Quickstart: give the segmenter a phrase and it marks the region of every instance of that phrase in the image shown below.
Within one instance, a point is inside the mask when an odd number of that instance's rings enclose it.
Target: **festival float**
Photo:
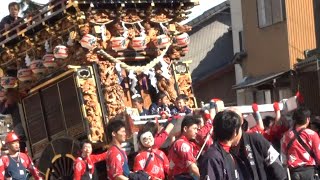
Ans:
[[[28,152],[37,163],[42,173],[49,179],[72,176],[72,164],[79,147],[78,141],[88,138],[97,148],[107,144],[105,134],[105,125],[110,121],[120,118],[127,120],[129,141],[128,154],[132,151],[130,140],[143,121],[132,118],[132,96],[139,95],[144,99],[144,107],[148,108],[159,91],[165,92],[173,103],[178,94],[185,94],[190,98],[188,103],[191,108],[196,108],[197,103],[193,95],[188,63],[180,60],[188,51],[189,37],[188,32],[192,27],[179,23],[187,18],[191,8],[198,4],[197,0],[141,0],[122,1],[108,0],[98,1],[63,0],[50,2],[32,16],[26,18],[18,25],[0,33],[0,65],[4,73],[1,78],[2,95],[0,99],[4,99],[6,89],[14,89],[19,91],[21,117],[28,139]],[[150,117],[153,121],[159,117]],[[13,71],[17,73],[7,73]]]

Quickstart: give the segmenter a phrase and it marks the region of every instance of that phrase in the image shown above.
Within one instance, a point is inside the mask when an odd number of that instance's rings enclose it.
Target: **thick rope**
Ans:
[[[112,62],[115,63],[119,63],[121,67],[128,71],[133,70],[135,72],[144,72],[151,69],[152,68],[162,60],[164,56],[167,52],[171,44],[170,42],[166,47],[161,53],[160,55],[150,62],[144,66],[131,66],[126,64],[126,63],[119,60],[115,58],[109,54],[107,53],[102,49],[98,50],[97,53],[103,56],[108,59]]]

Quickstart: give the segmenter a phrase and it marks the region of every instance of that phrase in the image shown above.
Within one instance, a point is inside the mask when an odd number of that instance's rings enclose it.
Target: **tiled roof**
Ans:
[[[192,60],[192,63],[190,64],[190,68],[192,75],[193,82],[195,82],[211,75],[223,67],[231,63],[233,58],[233,49],[232,34],[229,30],[231,25],[231,18],[230,11],[228,3],[223,3],[205,12],[202,16],[201,16],[188,23],[189,24],[193,25],[193,30],[190,34],[190,38],[189,51],[186,56],[182,60]]]

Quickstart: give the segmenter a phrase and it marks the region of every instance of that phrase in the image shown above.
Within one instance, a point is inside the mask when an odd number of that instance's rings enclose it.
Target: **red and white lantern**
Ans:
[[[15,88],[17,85],[17,79],[16,77],[4,76],[6,77],[2,77],[1,80],[1,86],[6,89],[11,88]]]
[[[161,35],[160,35],[156,37],[156,41],[155,43],[156,47],[160,49],[164,48],[170,43],[170,39],[167,35],[163,34]]]
[[[128,43],[126,42],[126,38],[122,37],[112,37],[111,41],[112,47],[113,50],[116,51],[121,51],[127,49]]]
[[[33,79],[32,75],[33,73],[31,69],[27,68],[21,68],[23,69],[19,69],[17,73],[17,77],[19,80],[19,81],[23,82],[27,81],[31,81]]]
[[[34,60],[32,61],[31,62],[30,67],[33,73],[36,74],[44,74],[46,72],[46,68],[44,67],[43,62],[42,60]]]
[[[176,45],[180,47],[186,47],[190,42],[190,38],[188,34],[186,33],[182,33],[175,36]]]
[[[81,46],[87,49],[91,50],[95,48],[96,46],[97,38],[94,36],[90,34],[85,34],[87,35],[84,35],[82,39],[80,41]]]
[[[146,47],[146,38],[144,37],[135,37],[132,39],[132,43],[131,45],[133,49],[137,51],[141,51],[145,49]]]
[[[47,54],[43,56],[43,66],[47,68],[53,68],[57,67],[57,63],[54,58],[54,55],[52,54]]]
[[[57,58],[64,59],[68,57],[68,51],[67,47],[62,45],[59,45],[55,47],[54,50],[54,57]]]

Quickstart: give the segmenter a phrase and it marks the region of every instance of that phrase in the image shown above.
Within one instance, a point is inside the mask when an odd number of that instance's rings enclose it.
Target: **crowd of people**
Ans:
[[[248,122],[240,111],[235,108],[229,108],[222,110],[217,107],[217,98],[210,101],[208,110],[203,110],[198,114],[192,111],[187,105],[188,97],[182,94],[177,97],[173,106],[165,93],[159,93],[156,101],[148,109],[144,108],[143,100],[140,96],[133,98],[133,105],[138,111],[140,116],[151,115],[159,115],[168,121],[163,127],[156,123],[148,122],[140,129],[137,136],[139,149],[134,158],[133,166],[129,168],[129,160],[121,145],[126,141],[126,127],[123,120],[115,120],[108,123],[106,129],[106,136],[110,146],[107,151],[100,154],[92,154],[92,143],[86,140],[81,143],[81,153],[74,162],[74,180],[99,179],[95,165],[99,161],[106,161],[106,179],[115,180],[124,180],[128,179],[137,180],[151,179],[156,180],[162,179],[189,180],[197,179],[206,180],[266,180],[271,179],[282,180],[287,179],[298,180],[302,179],[309,180],[318,179],[318,167],[320,163],[320,118],[311,116],[310,110],[304,106],[302,101],[298,95],[299,107],[292,113],[291,120],[281,113],[278,102],[273,103],[274,115],[262,118],[258,104],[252,104],[253,116],[257,125],[249,128]],[[6,135],[5,143],[9,151],[0,157],[0,179],[10,178],[14,180],[25,179],[31,174],[36,180],[43,179],[28,154],[20,151],[22,133],[17,130]],[[19,3],[9,3],[9,10],[10,14],[0,21],[0,29],[7,29],[19,22],[22,19],[18,16],[20,8]],[[16,112],[17,108],[13,107],[9,99],[0,111],[3,113]],[[180,132],[173,134],[172,132],[179,120],[181,125]],[[179,114],[184,114],[183,120],[178,119]],[[169,146],[165,149],[161,148],[169,141]]]
[[[143,108],[141,97],[133,98],[140,113],[166,115],[169,121],[163,126],[150,121],[140,128],[137,136],[139,148],[132,163],[121,146],[126,140],[126,126],[124,120],[114,120],[108,123],[106,129],[106,135],[109,145],[107,151],[100,154],[92,154],[92,145],[90,141],[84,140],[81,144],[81,152],[74,162],[74,180],[95,179],[101,178],[94,167],[97,162],[105,161],[106,179],[115,180],[129,179],[134,180],[150,179],[155,180],[164,179],[185,180],[192,179],[210,180],[214,179],[221,180],[251,180],[275,179],[279,180],[290,179],[294,180],[303,179],[318,179],[318,166],[320,158],[319,117],[312,117],[310,111],[300,102],[298,108],[292,112],[291,120],[283,114],[277,102],[273,104],[274,116],[266,116],[262,118],[257,104],[252,104],[253,116],[257,125],[248,128],[248,123],[245,116],[236,108],[227,108],[222,110],[217,107],[218,98],[211,100],[209,108],[198,113],[192,111],[186,104],[186,96],[179,95],[174,105],[169,105],[164,95],[160,93],[158,103],[150,105],[150,111]],[[24,179],[31,174],[35,179],[43,179],[27,154],[20,152],[19,137],[13,132],[9,132],[5,140],[5,144],[8,148],[8,152],[0,158],[0,178]],[[181,124],[180,133],[171,133],[177,124]],[[170,145],[163,150],[163,145],[169,141]],[[179,113],[186,113],[182,118]]]
[[[257,104],[252,104],[253,116],[256,122],[255,126],[248,128],[248,122],[237,108],[228,108],[224,110],[218,110],[216,103],[217,99],[210,101],[210,110],[202,111],[200,115],[194,113],[187,106],[183,95],[179,96],[173,108],[166,104],[166,97],[159,93],[158,102],[150,106],[150,111],[140,108],[140,113],[173,115],[190,110],[181,120],[174,118],[169,118],[168,123],[161,129],[158,124],[149,121],[139,130],[138,137],[139,151],[134,157],[133,167],[129,167],[127,155],[121,148],[121,143],[125,142],[126,138],[125,123],[121,120],[116,120],[109,123],[107,127],[107,136],[111,146],[107,152],[97,155],[91,155],[92,147],[89,153],[82,153],[75,163],[75,179],[94,175],[94,162],[105,160],[108,179],[156,179],[165,179],[186,180],[190,179],[245,180],[252,180],[275,179],[279,180],[290,179],[294,180],[303,179],[318,179],[317,167],[320,162],[319,126],[318,117],[313,118],[310,111],[300,103],[299,107],[293,111],[291,120],[281,114],[279,105],[276,101],[273,105],[275,115],[262,118]],[[170,138],[170,133],[178,121],[182,121],[179,135],[175,134],[176,139],[171,142],[170,146],[166,149],[161,148],[165,141]],[[139,104],[143,102],[139,97],[133,101]],[[87,152],[84,145],[82,151]]]

